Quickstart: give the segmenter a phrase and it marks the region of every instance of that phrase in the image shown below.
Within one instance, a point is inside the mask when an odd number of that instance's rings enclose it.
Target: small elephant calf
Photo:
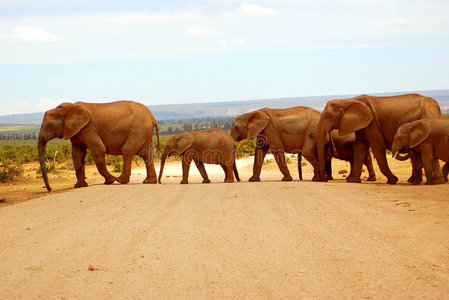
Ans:
[[[232,136],[225,131],[220,129],[212,129],[200,131],[186,131],[169,139],[162,155],[160,170],[158,180],[160,184],[165,162],[167,156],[179,155],[183,156],[182,161],[183,178],[180,184],[187,184],[190,164],[193,159],[203,179],[202,183],[208,183],[210,182],[204,166],[204,163],[221,165],[225,173],[225,178],[224,182],[234,182],[234,174],[238,182],[240,180],[235,161],[236,145]]]
[[[427,180],[426,184],[444,183],[447,179],[447,175],[449,167],[449,119],[422,119],[416,121],[404,124],[399,127],[393,140],[392,151],[393,156],[400,160],[399,152],[408,152],[412,149],[421,154],[421,159],[424,167]],[[446,162],[442,172],[440,165],[439,159]]]

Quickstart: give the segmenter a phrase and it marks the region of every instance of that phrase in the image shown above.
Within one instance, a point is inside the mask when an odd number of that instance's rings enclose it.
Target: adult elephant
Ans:
[[[254,159],[253,174],[249,181],[254,182],[260,181],[260,173],[265,156],[270,148],[283,175],[282,181],[291,181],[292,179],[286,163],[284,153],[302,154],[313,166],[317,175],[319,171],[319,166],[316,154],[316,139],[315,135],[320,116],[319,112],[311,108],[302,106],[282,109],[275,109],[265,108],[237,116],[232,126],[231,133],[232,137],[238,141],[245,139],[253,139],[257,136],[257,142]],[[301,180],[301,170],[300,161],[298,158],[298,167]]]
[[[99,172],[105,179],[105,184],[111,184],[116,180],[122,184],[129,183],[132,159],[135,154],[142,157],[146,166],[147,176],[143,183],[156,183],[157,179],[153,159],[152,135],[155,127],[159,146],[159,132],[157,122],[149,109],[142,104],[130,101],[119,101],[117,102],[97,104],[81,102],[71,103],[62,103],[54,109],[47,111],[44,116],[39,134],[38,149],[42,174],[47,190],[51,190],[48,179],[45,163],[46,144],[50,140],[56,138],[70,139],[72,144],[72,156],[77,179],[76,188],[88,186],[85,180],[84,163],[87,148],[89,149]],[[117,179],[107,171],[104,154],[123,155],[123,172]]]
[[[439,105],[434,99],[417,94],[402,95],[386,97],[378,97],[363,95],[353,98],[328,101],[321,115],[318,127],[317,136],[318,158],[320,166],[320,172],[319,179],[324,181],[325,159],[324,155],[326,135],[333,129],[338,129],[341,136],[355,131],[356,137],[354,148],[354,160],[351,175],[347,178],[347,182],[360,182],[361,171],[363,160],[371,147],[381,171],[387,178],[387,184],[395,184],[398,179],[391,171],[387,164],[386,149],[390,150],[398,127],[405,123],[424,118],[438,118],[442,117]],[[422,181],[422,163],[416,155],[411,153],[413,169],[409,182],[418,183]]]

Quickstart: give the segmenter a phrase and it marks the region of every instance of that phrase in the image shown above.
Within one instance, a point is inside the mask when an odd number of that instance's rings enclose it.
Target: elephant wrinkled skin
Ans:
[[[72,144],[72,156],[77,179],[76,187],[83,187],[87,186],[84,169],[86,150],[89,149],[99,172],[105,179],[105,184],[111,184],[116,180],[123,184],[128,183],[130,178],[132,157],[137,154],[142,157],[146,166],[147,176],[143,183],[157,183],[156,173],[154,168],[152,138],[155,127],[159,146],[159,132],[157,123],[149,108],[139,103],[131,101],[116,101],[118,102],[96,104],[83,102],[69,103],[62,103],[54,109],[47,111],[44,116],[40,130],[38,146],[42,174],[47,190],[51,190],[48,179],[45,163],[45,150],[47,142],[55,138],[70,139]],[[123,172],[117,179],[107,171],[104,154],[123,155]]]

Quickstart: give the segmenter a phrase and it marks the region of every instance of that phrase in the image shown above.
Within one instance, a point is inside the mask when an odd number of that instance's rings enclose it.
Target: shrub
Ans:
[[[14,162],[10,160],[5,160],[1,162],[0,169],[0,182],[4,183],[8,181],[10,181],[17,177],[21,175],[23,171],[22,165],[20,163]]]
[[[106,164],[109,165],[113,166],[113,168],[112,172],[116,172],[118,173],[123,171],[123,160],[121,155],[107,155],[106,160]]]

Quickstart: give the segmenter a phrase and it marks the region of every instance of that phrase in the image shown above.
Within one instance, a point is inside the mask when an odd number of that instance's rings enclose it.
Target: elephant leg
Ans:
[[[121,175],[117,178],[117,182],[122,183],[120,184],[125,184],[129,183],[130,179],[131,172],[131,168],[133,155],[128,153],[127,154],[123,154],[123,170]]]
[[[85,162],[86,149],[87,148],[76,145],[72,145],[72,157],[76,174],[77,182],[74,187],[79,188],[88,186],[87,182],[85,180],[85,168],[84,170]]]
[[[282,179],[282,181],[292,181],[293,179],[291,176],[286,163],[285,156],[283,151],[275,151],[273,154],[280,170],[284,176]]]
[[[438,158],[434,158],[433,161],[433,169],[434,183],[437,184],[442,184],[446,181],[444,181],[444,177],[441,169],[440,162]]]
[[[428,185],[432,185],[434,184],[433,167],[433,155],[424,155],[424,153],[422,153],[421,158],[422,158],[422,162],[424,166],[425,176],[426,176],[426,180],[425,184]]]
[[[111,184],[115,182],[116,178],[110,174],[106,167],[105,156],[105,150],[103,146],[103,149],[92,151],[91,149],[91,153],[94,161],[99,172],[105,179],[104,185],[105,184]]]
[[[207,173],[205,169],[204,164],[203,162],[196,159],[194,159],[194,161],[200,173],[203,178],[202,184],[203,183],[210,183],[210,181],[208,177]]]
[[[371,155],[368,150],[367,156],[366,154],[365,158],[364,163],[367,168],[369,175],[367,179],[367,181],[376,181],[376,175],[373,167]]]
[[[329,161],[326,161],[325,164],[325,168],[327,180],[333,180],[332,171],[332,162],[330,157]],[[317,181],[319,179],[317,178],[316,177],[316,171],[313,180],[313,181]]]
[[[354,153],[353,160],[351,164],[351,168],[350,175],[346,178],[347,182],[360,183],[361,181],[360,176],[361,178],[361,173],[363,162],[366,156],[369,151],[369,147],[366,143],[356,136],[356,138],[354,144]]]
[[[412,174],[410,178],[409,177],[408,182],[414,185],[416,185],[421,183],[423,179],[423,171],[422,173],[423,164],[421,156],[421,153],[414,151],[412,151],[410,159],[411,159],[412,167]]]
[[[300,153],[299,151],[297,159],[298,164],[298,168],[299,180],[303,180],[302,171],[302,159],[303,155],[301,151]]]
[[[190,154],[185,154],[187,155],[183,155],[182,162],[182,170],[183,172],[181,184],[188,184],[188,180],[190,165],[193,158],[194,157]]]
[[[253,174],[251,178],[248,180],[251,182],[259,182],[260,180],[260,174],[264,159],[269,149],[269,146],[259,147],[256,146],[255,151],[254,161],[253,170]]]
[[[398,181],[398,177],[395,176],[391,171],[388,165],[386,155],[386,150],[384,147],[374,146],[371,148],[373,149],[373,153],[376,159],[380,169],[383,175],[387,177],[387,184],[394,184]]]
[[[225,178],[224,182],[226,183],[230,183],[234,182],[233,167],[233,165],[222,164],[221,166],[223,169],[225,174]]]
[[[304,156],[312,166],[314,169],[314,175],[312,179],[313,181],[317,181],[319,180],[320,168],[316,152],[317,154],[316,146],[315,142],[312,140],[306,140],[303,146],[303,150],[302,151]],[[325,159],[325,163],[326,177],[332,177],[331,174],[330,160],[328,156]]]
[[[449,165],[449,163],[447,162],[446,162],[442,169],[443,176],[444,182],[448,182]]]
[[[144,184],[157,183],[157,176],[154,165],[154,152],[152,143],[150,143],[145,152],[145,150],[140,153],[140,157],[144,160],[146,168],[147,176],[145,180],[143,182]]]

